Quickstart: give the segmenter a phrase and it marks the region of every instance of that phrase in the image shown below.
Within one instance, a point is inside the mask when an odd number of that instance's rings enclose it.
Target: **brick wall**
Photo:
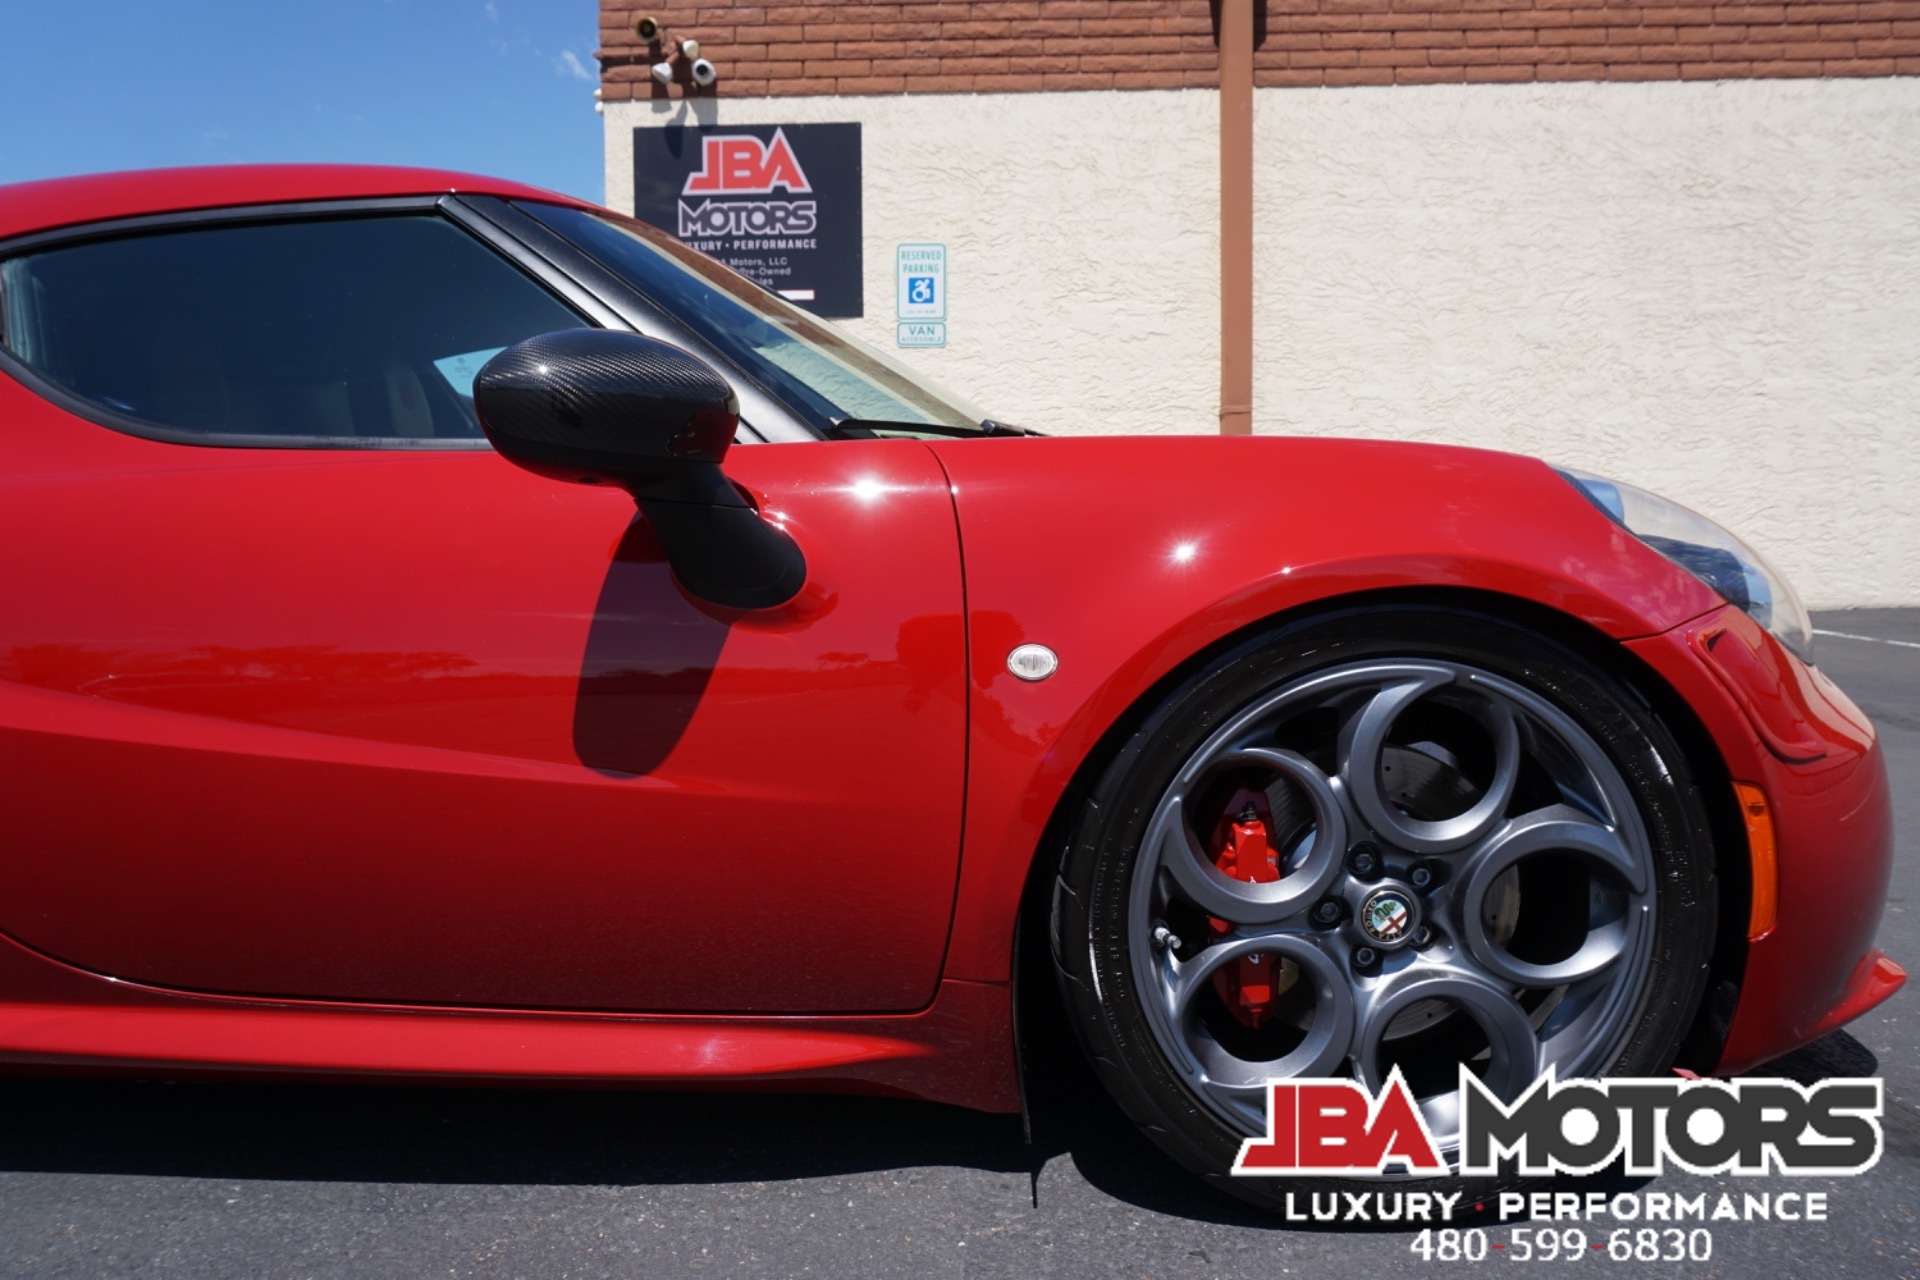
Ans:
[[[1210,0],[901,0],[897,3],[711,4],[601,0],[602,94],[609,101],[704,92],[728,97],[1210,87],[1217,83],[1217,53]],[[1519,82],[1539,80],[1647,80],[1920,74],[1920,0],[1676,6],[1588,0],[1257,0],[1256,82],[1263,86]],[[710,90],[697,90],[684,73],[670,89],[650,80],[647,69],[662,53],[640,42],[630,24],[643,12],[659,17],[671,37],[696,37],[722,77]]]

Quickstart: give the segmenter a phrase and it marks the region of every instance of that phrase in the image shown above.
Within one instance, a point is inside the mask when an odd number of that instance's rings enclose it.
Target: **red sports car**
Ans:
[[[1016,949],[1046,949],[1089,1059],[1125,1110],[1178,1160],[1221,1182],[1272,1078],[1403,1074],[1444,1147],[1459,1063],[1510,1097],[1538,1076],[1742,1071],[1828,1032],[1891,994],[1905,975],[1871,946],[1890,870],[1890,807],[1873,727],[1813,665],[1808,619],[1783,579],[1732,534],[1651,494],[1519,456],[1427,445],[1288,438],[1045,438],[1003,424],[652,228],[564,196],[464,174],[372,168],[250,167],[125,174],[0,187],[0,541],[0,1061],[98,1068],[839,1087],[1016,1110]]]

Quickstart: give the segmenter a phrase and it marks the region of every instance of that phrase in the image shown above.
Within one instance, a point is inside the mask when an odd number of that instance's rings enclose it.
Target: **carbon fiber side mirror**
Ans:
[[[659,540],[677,580],[692,595],[724,608],[767,609],[790,601],[805,582],[805,559],[790,535],[763,520],[720,469],[738,423],[738,401],[728,383],[709,365],[675,346],[635,334],[593,329],[573,329],[537,336],[506,348],[489,360],[474,379],[474,402],[484,431],[502,457],[530,471],[562,481],[618,486],[633,496]]]

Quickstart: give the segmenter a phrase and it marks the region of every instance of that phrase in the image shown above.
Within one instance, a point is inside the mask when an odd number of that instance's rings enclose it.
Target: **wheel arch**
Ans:
[[[1010,964],[1016,1012],[1052,1008],[1052,901],[1055,873],[1075,812],[1128,738],[1177,685],[1205,666],[1267,631],[1312,618],[1389,607],[1423,606],[1475,610],[1533,630],[1620,678],[1673,733],[1694,774],[1714,850],[1717,892],[1716,931],[1704,997],[1679,1053],[1679,1064],[1704,1074],[1717,1062],[1726,1040],[1743,976],[1748,944],[1744,929],[1751,889],[1746,847],[1744,823],[1736,806],[1729,770],[1706,725],[1667,680],[1617,639],[1579,617],[1525,598],[1471,586],[1384,587],[1324,597],[1264,616],[1219,637],[1187,656],[1146,687],[1104,728],[1078,762],[1050,812],[1030,857],[1019,899]],[[1023,1016],[1015,1016],[1016,1060],[1025,1063]]]

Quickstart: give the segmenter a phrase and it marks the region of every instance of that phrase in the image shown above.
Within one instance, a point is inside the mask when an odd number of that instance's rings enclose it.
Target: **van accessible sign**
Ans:
[[[663,229],[800,306],[825,317],[862,316],[862,167],[859,123],[820,124],[640,127],[634,130],[635,216]]]
[[[943,243],[908,243],[896,247],[896,270],[897,344],[902,347],[944,346],[946,342],[947,251]]]

